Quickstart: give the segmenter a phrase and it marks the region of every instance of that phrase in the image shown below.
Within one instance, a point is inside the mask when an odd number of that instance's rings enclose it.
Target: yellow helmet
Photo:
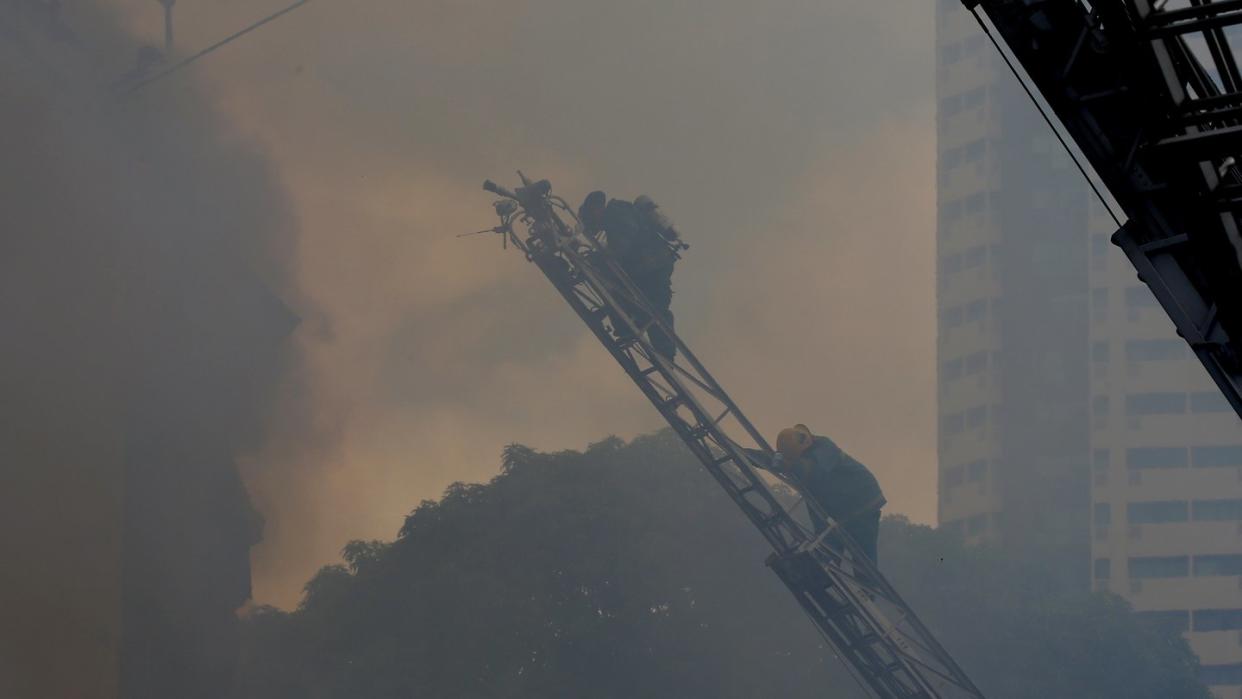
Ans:
[[[813,436],[809,429],[804,424],[799,424],[781,430],[776,439],[776,449],[787,460],[795,460],[801,457],[813,444]]]

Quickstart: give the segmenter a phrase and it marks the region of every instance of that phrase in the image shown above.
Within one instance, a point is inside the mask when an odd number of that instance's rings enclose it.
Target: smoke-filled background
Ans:
[[[929,522],[934,514],[934,141],[931,7],[925,3],[809,2],[616,3],[595,1],[338,3],[317,0],[171,80],[208,83],[234,125],[264,146],[297,215],[297,247],[289,265],[306,300],[295,342],[306,358],[306,374],[283,394],[274,428],[246,466],[248,483],[268,526],[255,554],[256,596],[262,601],[293,605],[305,580],[349,539],[391,535],[418,499],[437,496],[450,481],[489,478],[502,445],[515,441],[541,448],[578,447],[612,432],[626,437],[659,427],[659,419],[532,267],[490,238],[456,239],[455,234],[494,225],[482,178],[512,181],[514,168],[545,178],[573,202],[595,187],[617,196],[653,195],[693,245],[674,278],[679,330],[765,432],[799,420],[831,435],[876,471],[895,510]],[[177,5],[178,39],[185,48],[201,46],[282,3],[186,3]],[[135,33],[156,42],[161,28],[153,2],[115,0]],[[145,99],[156,110],[170,85],[153,85]]]
[[[0,463],[3,467],[0,593],[6,601],[0,623],[0,695],[8,697],[106,697],[217,696],[228,684],[236,643],[235,612],[250,596],[249,550],[263,529],[237,470],[241,455],[262,449],[278,406],[277,388],[299,362],[290,337],[297,324],[292,259],[297,215],[272,160],[219,111],[220,97],[202,83],[182,80],[154,101],[117,99],[137,49],[115,8],[78,2],[58,16],[44,3],[8,0],[0,3],[0,313]]]
[[[79,39],[51,44],[30,26],[2,41],[5,151],[5,257],[20,274],[7,277],[6,312],[22,319],[16,377],[42,382],[27,366],[43,366],[57,380],[90,366],[103,378],[73,374],[63,397],[112,449],[133,448],[92,416],[121,411],[139,373],[145,397],[126,430],[188,435],[184,443],[215,445],[215,456],[161,442],[151,482],[184,493],[225,484],[237,465],[265,526],[253,555],[255,600],[291,607],[307,579],[351,538],[390,537],[418,500],[437,496],[449,482],[491,477],[502,446],[513,441],[551,450],[657,429],[660,419],[532,267],[488,237],[457,239],[455,234],[494,225],[483,178],[511,182],[514,168],[548,179],[572,202],[596,187],[623,198],[650,193],[693,245],[673,279],[679,331],[764,432],[798,421],[831,436],[876,472],[895,511],[931,522],[935,503],[932,5],[918,2],[606,2],[601,0],[313,2],[117,106],[100,96],[132,63],[137,46],[161,41],[160,7],[149,0],[62,2],[63,29]],[[176,5],[177,55],[187,54],[284,5],[280,1],[182,2]],[[85,434],[54,409],[12,404],[42,434]],[[204,459],[202,482],[180,474]],[[7,0],[16,15],[42,3]],[[56,396],[40,382],[29,395]]]

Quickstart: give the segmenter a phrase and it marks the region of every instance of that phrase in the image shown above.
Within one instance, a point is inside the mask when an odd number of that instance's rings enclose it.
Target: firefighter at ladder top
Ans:
[[[874,475],[862,464],[848,455],[827,437],[813,435],[805,425],[799,424],[782,430],[776,438],[776,453],[769,465],[761,451],[748,450],[757,465],[774,472],[791,474],[805,491],[802,496],[813,499],[826,513],[846,531],[873,563],[878,563],[878,539],[881,510],[886,500]],[[821,532],[826,524],[813,510],[811,516],[817,532]]]
[[[670,309],[672,297],[671,279],[679,250],[688,248],[675,229],[660,212],[658,207],[650,197],[643,195],[631,202],[615,199],[608,201],[604,192],[595,190],[587,196],[579,210],[579,218],[587,235],[597,240],[604,234],[603,244],[658,314],[668,328],[672,329],[674,318]],[[672,360],[676,351],[676,342],[656,325],[647,331],[651,344],[657,352]],[[627,308],[641,326],[647,320],[638,308]],[[624,324],[614,321],[614,327],[619,334],[625,333]]]

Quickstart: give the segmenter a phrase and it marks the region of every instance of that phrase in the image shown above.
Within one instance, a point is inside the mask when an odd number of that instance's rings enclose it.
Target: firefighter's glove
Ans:
[[[773,454],[770,466],[770,470],[776,472],[785,471],[785,465],[784,454],[777,452]]]

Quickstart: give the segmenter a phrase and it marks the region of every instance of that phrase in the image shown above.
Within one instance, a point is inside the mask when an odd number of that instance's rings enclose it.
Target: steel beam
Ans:
[[[1238,216],[1242,179],[1233,156],[1242,152],[1242,79],[1222,27],[1242,22],[1242,0],[1225,0],[1165,11],[1148,0],[1095,0],[1090,7],[1078,0],[964,0],[988,33],[998,36],[1030,81],[1130,220],[1113,237],[1237,413],[1242,417],[1242,354],[1242,268]],[[1211,63],[1206,67],[1183,38],[1192,32],[1203,32]],[[1072,61],[1073,72],[1061,70]]]

